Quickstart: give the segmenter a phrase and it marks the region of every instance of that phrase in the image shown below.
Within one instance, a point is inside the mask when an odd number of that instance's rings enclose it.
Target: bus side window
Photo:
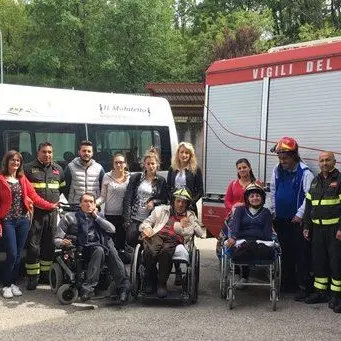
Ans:
[[[4,131],[4,142],[5,148],[4,152],[11,150],[17,150],[22,154],[24,163],[28,163],[33,161],[35,156],[32,150],[32,136],[30,132],[26,131],[10,130]]]
[[[56,162],[63,168],[75,157],[74,152],[76,149],[76,133],[72,132],[62,131],[56,131],[55,127],[51,125],[46,127],[45,132],[36,132],[35,135],[37,146],[42,142],[46,142],[46,141],[50,142],[53,146],[53,157],[55,162]]]

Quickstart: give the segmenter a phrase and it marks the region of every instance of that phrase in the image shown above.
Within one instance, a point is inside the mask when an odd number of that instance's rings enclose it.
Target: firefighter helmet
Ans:
[[[275,147],[275,150],[273,150],[277,153],[284,152],[297,152],[298,150],[298,145],[295,139],[291,137],[282,137],[278,142]]]

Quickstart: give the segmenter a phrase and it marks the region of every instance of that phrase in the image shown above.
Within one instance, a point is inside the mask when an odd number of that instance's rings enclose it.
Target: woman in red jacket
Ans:
[[[0,175],[0,237],[3,237],[6,253],[6,260],[4,266],[3,277],[4,281],[3,294],[3,298],[10,298],[23,295],[18,286],[15,284],[19,274],[19,269],[21,254],[25,244],[30,225],[30,212],[32,213],[33,204],[42,209],[49,210],[54,210],[58,205],[50,203],[39,197],[30,183],[25,176],[23,170],[23,160],[21,155],[18,151],[11,150],[6,153],[3,159],[2,168]]]
[[[226,216],[224,224],[218,238],[216,249],[217,256],[220,260],[221,250],[223,243],[224,239],[228,237],[228,233],[229,225],[231,218],[236,207],[244,205],[244,191],[246,187],[250,184],[254,182],[261,184],[261,182],[257,181],[253,173],[250,162],[246,158],[242,158],[236,161],[237,179],[231,181],[228,186],[226,192],[224,201],[226,210]]]
[[[225,203],[226,213],[226,219],[229,219],[231,215],[234,211],[236,207],[240,206],[244,206],[244,191],[247,186],[252,183],[257,181],[253,173],[250,162],[247,159],[244,158],[237,160],[236,165],[238,178],[230,182],[226,191],[224,203]],[[259,181],[256,182],[260,183]]]

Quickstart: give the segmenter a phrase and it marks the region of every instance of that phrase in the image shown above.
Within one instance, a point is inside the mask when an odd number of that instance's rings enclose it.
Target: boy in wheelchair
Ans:
[[[187,189],[177,189],[172,196],[171,205],[163,205],[156,207],[148,218],[144,220],[139,229],[142,234],[144,253],[144,263],[146,270],[146,285],[145,290],[146,294],[151,294],[156,291],[159,298],[163,298],[167,296],[167,281],[171,272],[173,263],[172,259],[177,245],[182,244],[186,245],[194,234],[200,238],[202,235],[202,229],[194,213],[187,208],[192,201],[190,193]],[[156,267],[158,262],[158,272]]]
[[[81,296],[82,301],[89,300],[94,294],[94,289],[98,284],[102,266],[106,260],[110,272],[113,276],[118,293],[119,299],[122,303],[126,303],[129,297],[130,285],[128,277],[126,273],[124,265],[119,257],[111,236],[115,231],[114,225],[109,222],[98,214],[95,202],[95,198],[92,194],[86,193],[80,197],[80,209],[76,212],[69,212],[63,217],[58,226],[54,241],[57,248],[67,248],[74,244],[82,247],[82,251],[83,259],[87,264],[86,278],[82,285]]]
[[[274,253],[274,248],[269,246],[272,242],[272,217],[270,211],[264,206],[266,194],[263,188],[257,184],[253,183],[246,187],[245,192],[245,206],[241,206],[236,208],[231,224],[231,229],[230,236],[225,242],[226,247],[232,248],[232,260],[248,263],[257,260],[269,260],[273,259]],[[244,266],[242,270],[242,276],[241,283],[248,282],[249,268]]]

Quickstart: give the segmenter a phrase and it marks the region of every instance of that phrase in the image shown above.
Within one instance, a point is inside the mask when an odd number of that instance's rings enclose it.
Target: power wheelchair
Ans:
[[[192,237],[189,243],[188,251],[183,244],[177,245],[172,259],[173,261],[173,267],[171,275],[175,274],[174,266],[177,262],[181,267],[183,266],[185,270],[181,269],[183,276],[181,290],[169,290],[168,295],[166,299],[171,300],[177,300],[189,305],[197,302],[198,298],[200,263],[200,252],[196,247],[194,243],[194,237]],[[164,298],[158,298],[156,294],[146,294],[145,290],[146,282],[146,273],[143,258],[143,246],[140,242],[135,248],[131,265],[130,277],[131,281],[131,294],[136,300],[140,299],[153,299],[164,300]]]
[[[234,304],[238,283],[235,274],[235,270],[237,266],[248,266],[252,269],[253,268],[262,267],[267,269],[268,277],[268,281],[263,282],[255,281],[243,283],[243,286],[267,286],[270,290],[270,299],[273,312],[277,309],[277,303],[279,299],[281,276],[281,249],[277,241],[274,241],[269,243],[273,249],[273,255],[272,259],[265,260],[259,259],[255,259],[251,261],[239,261],[234,259],[232,249],[224,245],[221,251],[220,268],[220,294],[222,298],[227,300],[230,309],[232,309]]]
[[[66,236],[67,239],[71,240],[73,244],[68,246],[55,249],[54,260],[49,272],[49,282],[51,290],[56,295],[59,302],[64,305],[68,305],[76,302],[81,291],[82,285],[86,277],[87,264],[84,260],[83,253],[83,247],[79,246],[75,246],[76,242],[76,236]],[[112,281],[111,275],[108,268],[105,264],[101,269],[99,283],[97,287],[99,289],[106,290]],[[79,207],[78,205],[73,205],[63,204],[61,214],[68,212],[78,211]]]
[[[56,294],[58,300],[61,304],[66,305],[76,302],[82,287],[86,274],[86,265],[83,259],[83,248],[80,246],[72,246],[74,245],[55,250],[55,258],[49,273],[49,279],[51,291]],[[97,288],[104,290],[108,288],[112,280],[109,270],[107,266],[103,266],[101,270],[99,283]]]

